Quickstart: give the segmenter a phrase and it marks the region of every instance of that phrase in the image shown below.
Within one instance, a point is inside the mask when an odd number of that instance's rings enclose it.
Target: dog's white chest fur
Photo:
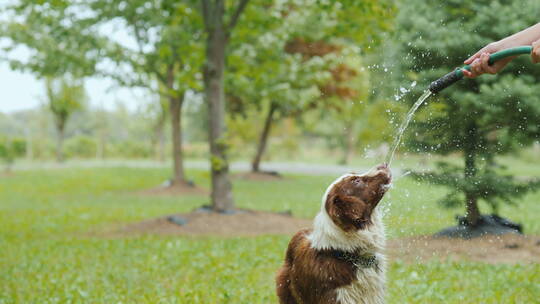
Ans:
[[[356,280],[348,286],[342,287],[336,290],[336,297],[339,304],[385,304],[385,263],[383,254],[377,254],[377,258],[379,262],[380,271],[376,271],[375,268],[358,268],[356,275]]]
[[[311,241],[312,247],[319,249],[333,249],[349,250],[353,248],[364,248],[375,255],[377,259],[377,267],[358,268],[356,275],[356,280],[347,286],[336,289],[336,298],[338,303],[343,304],[381,304],[385,303],[385,288],[386,280],[385,276],[386,268],[386,258],[383,252],[386,240],[384,226],[380,215],[376,211],[373,217],[373,224],[367,229],[350,235],[344,234],[333,223],[323,211],[315,219],[314,232],[308,237]]]
[[[376,216],[374,224],[369,231],[364,231],[372,235],[368,239],[374,242],[375,254],[378,263],[377,267],[359,268],[356,273],[356,280],[349,285],[336,290],[336,296],[339,304],[385,304],[385,290],[386,280],[385,276],[386,268],[386,258],[382,252],[382,249],[385,245],[385,236],[384,227],[379,216]]]

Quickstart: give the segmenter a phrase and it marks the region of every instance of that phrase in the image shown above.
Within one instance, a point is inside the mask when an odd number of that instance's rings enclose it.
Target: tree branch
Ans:
[[[160,72],[160,71],[155,65],[147,64],[147,68],[148,67],[150,71],[154,73],[158,80],[164,84],[168,83],[167,82],[166,76]]]
[[[139,55],[144,58],[146,54],[143,49],[143,41],[142,37],[140,33],[140,29],[136,21],[133,21],[132,23],[135,36],[138,48]],[[165,76],[160,72],[158,68],[151,64],[145,59],[144,61],[147,68],[148,69],[155,74],[158,80],[165,84],[167,80]],[[132,62],[132,66],[134,63],[136,62]]]
[[[240,0],[240,2],[237,7],[230,20],[229,24],[227,26],[227,30],[226,28],[227,33],[231,33],[230,32],[236,25],[240,16],[245,9],[249,1],[250,0]]]

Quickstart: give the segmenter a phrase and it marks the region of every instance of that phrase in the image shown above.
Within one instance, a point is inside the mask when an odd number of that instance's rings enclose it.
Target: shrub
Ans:
[[[91,137],[83,135],[79,135],[71,138],[66,141],[65,148],[65,153],[67,157],[71,157],[90,158],[95,157],[97,149],[97,145],[95,139]]]
[[[6,165],[6,169],[10,170],[9,169],[17,157],[20,157],[24,155],[26,151],[26,142],[22,139],[18,138],[12,139],[4,138],[0,138],[0,160]]]

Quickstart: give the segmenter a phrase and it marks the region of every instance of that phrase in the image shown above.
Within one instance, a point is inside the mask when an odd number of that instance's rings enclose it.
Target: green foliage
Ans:
[[[31,72],[39,78],[50,77],[61,77],[67,74],[80,78],[94,74],[97,62],[101,60],[104,43],[103,39],[93,34],[93,30],[87,22],[75,22],[79,17],[80,7],[73,1],[66,0],[58,1],[46,1],[19,0],[11,2],[7,5],[1,7],[2,15],[8,16],[7,21],[0,23],[0,37],[7,38],[8,42],[3,49],[6,55],[4,59],[8,61],[13,69]],[[12,56],[12,51],[22,46],[29,53],[25,60]]]
[[[420,173],[416,172],[411,174],[411,176],[421,181],[426,181],[433,184],[447,187],[452,190],[444,197],[439,200],[440,205],[448,208],[460,206],[464,203],[463,193],[467,193],[471,194],[475,197],[483,199],[492,209],[494,213],[498,213],[498,208],[501,203],[514,205],[525,196],[527,192],[536,190],[540,188],[540,180],[536,179],[531,181],[521,181],[509,175],[503,175],[488,166],[484,166],[483,171],[478,173],[476,176],[465,179],[462,176],[462,167],[443,162],[439,162],[437,168],[439,172]]]
[[[395,135],[394,130],[389,122],[391,122],[393,118],[392,114],[403,112],[401,107],[394,102],[383,99],[377,99],[373,97],[374,100],[368,104],[364,112],[360,121],[360,127],[358,133],[359,146],[361,147],[372,146],[391,141]]]
[[[40,78],[62,78],[79,79],[92,75],[113,77],[121,85],[131,87],[140,86],[166,97],[180,98],[187,91],[201,90],[204,32],[199,1],[178,1],[170,0],[149,2],[141,0],[40,1],[16,0],[3,7],[8,20],[0,25],[0,36],[8,38],[5,53],[13,68],[31,72]],[[366,52],[381,39],[380,32],[390,29],[395,9],[392,1],[314,1],[297,0],[289,2],[267,0],[262,2],[250,2],[231,35],[227,55],[227,93],[241,98],[245,104],[260,109],[269,104],[279,105],[278,116],[299,116],[304,111],[315,107],[319,96],[317,85],[328,76],[325,62],[320,56],[306,60],[302,55],[286,52],[285,47],[287,43],[298,37],[311,41],[324,41],[330,43],[336,39],[346,40],[362,47]],[[50,107],[57,117],[57,124],[67,121],[67,104],[55,104]],[[183,125],[203,124],[208,121],[199,118],[204,110],[199,106]],[[231,21],[239,1],[225,3],[225,23]],[[105,124],[96,124],[100,139],[106,138],[115,124],[109,121],[110,127]],[[20,47],[29,49],[27,60],[10,57],[11,52]],[[203,127],[187,135],[196,134],[201,140]],[[289,138],[287,146],[299,145]],[[156,127],[161,124],[162,117],[157,117]],[[128,35],[127,39],[117,39],[118,35]],[[45,149],[36,149],[36,155]],[[125,40],[133,42],[124,44]]]
[[[24,142],[22,142],[23,146],[21,147],[12,140],[5,138],[1,138],[0,136],[0,160],[1,160],[5,163],[8,170],[15,160],[15,159],[18,155],[17,156],[18,149],[23,148],[23,153],[24,151]]]
[[[2,160],[8,168],[12,165],[16,158],[24,156],[26,149],[26,144],[25,140],[18,138],[8,139],[10,138],[0,137],[0,160]]]
[[[95,139],[91,137],[82,135],[83,136],[77,136],[73,137],[66,141],[65,150],[66,156],[70,157],[89,158],[96,157],[97,148],[97,144]]]
[[[116,142],[117,143],[112,144],[108,153],[113,156],[127,158],[147,158],[153,155],[152,149],[147,143],[134,140],[129,140],[128,140]]]
[[[91,22],[97,25],[109,25],[120,21],[124,26],[124,30],[135,43],[136,47],[121,44],[112,38],[108,39],[105,55],[117,64],[117,70],[103,72],[125,86],[131,87],[136,86],[144,87],[167,97],[179,98],[188,90],[197,90],[201,88],[200,82],[202,77],[200,71],[203,60],[203,51],[201,42],[203,28],[201,19],[197,11],[196,3],[189,1],[180,1],[170,0],[155,2],[142,1],[106,0],[92,0],[87,3],[86,9],[95,13],[95,17],[91,18]]]
[[[396,11],[395,0],[378,0],[356,1],[352,0],[340,1],[321,1],[295,0],[293,1],[274,1],[273,5],[259,6],[255,9],[263,10],[273,17],[278,19],[285,19],[289,26],[284,29],[295,37],[302,37],[310,41],[328,41],[338,38],[343,38],[363,48],[368,49],[377,45],[382,40],[381,32],[388,31],[393,28],[393,21]],[[246,14],[248,19],[250,14],[249,8]]]
[[[229,156],[232,158],[248,156],[253,153],[255,146],[249,144],[257,142],[259,135],[259,128],[252,127],[261,125],[261,121],[264,121],[264,112],[253,108],[242,109],[244,115],[229,115],[226,120],[227,128],[227,135],[228,133],[231,147]],[[249,153],[245,152],[249,151]]]
[[[86,95],[84,87],[82,83],[78,81],[65,78],[57,79],[47,78],[46,81],[47,99],[49,108],[54,116],[57,127],[63,132],[66,123],[69,118],[74,112],[83,108],[86,103]]]
[[[15,157],[20,157],[24,156],[26,152],[27,146],[26,140],[25,140],[21,138],[13,138],[11,141],[11,150],[12,150]]]
[[[320,96],[317,85],[329,78],[328,67],[342,58],[335,47],[347,41],[349,45],[356,45],[355,53],[368,51],[368,47],[374,47],[381,37],[381,32],[390,28],[393,20],[394,6],[392,1],[312,1],[299,0],[291,2],[277,2],[260,5],[253,4],[246,9],[244,20],[237,30],[234,50],[229,57],[227,93],[248,104],[259,105],[264,102],[276,104],[281,115],[293,115],[315,106],[316,98]],[[294,43],[303,44],[296,48]]]
[[[306,60],[299,54],[291,54],[286,51],[286,43],[293,38],[291,32],[293,28],[291,22],[300,22],[291,15],[283,19],[279,18],[273,18],[273,27],[262,28],[260,33],[251,33],[256,36],[236,47],[229,57],[229,69],[227,75],[226,91],[229,97],[228,108],[232,115],[245,113],[248,107],[254,107],[260,109],[265,104],[277,107],[277,116],[287,116],[300,112],[309,108],[320,94],[316,84],[329,76],[324,70],[324,61],[319,57]]]
[[[390,29],[393,20],[394,6],[392,1],[309,1],[300,0],[289,2],[279,2],[269,1],[267,5],[252,4],[246,10],[245,15],[234,36],[234,47],[229,56],[226,91],[228,98],[228,108],[234,128],[253,119],[253,108],[265,114],[257,115],[260,127],[247,133],[254,143],[259,137],[255,132],[262,129],[263,117],[272,107],[274,122],[286,117],[292,117],[299,121],[303,119],[306,112],[319,108],[325,114],[332,108],[341,108],[338,115],[333,116],[339,122],[330,124],[341,133],[341,124],[351,125],[362,119],[365,126],[366,115],[359,117],[368,102],[369,83],[366,70],[359,61],[361,54],[369,52],[380,41],[382,31]],[[361,75],[348,82],[351,89],[361,93],[356,99],[344,101],[324,97],[320,90],[330,84],[332,76],[331,71],[344,63],[352,65]],[[334,128],[326,126],[325,133],[334,132]],[[291,143],[298,146],[298,140]]]
[[[451,205],[461,199],[458,193],[468,193],[485,200],[495,208],[500,201],[509,202],[511,197],[519,197],[525,192],[536,189],[535,183],[518,183],[494,170],[496,155],[510,152],[529,145],[540,138],[540,97],[537,93],[540,89],[540,69],[529,67],[528,58],[518,58],[497,76],[486,75],[473,80],[465,79],[438,94],[435,98],[431,98],[408,130],[410,146],[417,152],[432,152],[445,155],[459,151],[467,161],[467,166],[454,168],[447,166],[439,167],[439,172],[428,175],[431,181],[450,187],[453,192],[445,202]],[[406,100],[412,104],[418,95],[432,81],[461,65],[463,60],[483,46],[527,27],[537,22],[537,12],[540,8],[539,1],[485,1],[469,2],[448,1],[443,3],[420,1],[401,5],[398,20],[401,62],[404,79],[419,81],[415,91]]]
[[[222,158],[218,157],[214,155],[211,155],[210,159],[210,163],[212,170],[218,172],[223,170],[227,168],[228,165],[226,161]]]
[[[8,165],[10,165],[13,161],[14,158],[12,152],[10,148],[5,142],[1,142],[0,145],[0,158]]]
[[[391,109],[396,107],[391,103],[387,102],[372,95],[372,85],[370,80],[371,76],[362,59],[359,49],[349,46],[345,46],[338,54],[329,55],[329,66],[332,73],[332,78],[324,83],[323,94],[326,104],[322,110],[321,116],[327,116],[327,123],[319,128],[325,132],[329,140],[337,140],[341,148],[356,150],[358,148],[364,148],[381,143],[389,138],[391,129],[388,123],[390,119],[388,114]],[[344,134],[336,138],[335,134]],[[329,92],[325,92],[324,88],[328,88]]]
[[[333,53],[325,56],[329,63],[328,67],[331,72],[332,77],[323,82],[322,86],[330,87],[328,90],[322,89],[322,97],[329,101],[328,108],[333,109],[338,113],[341,120],[347,123],[359,116],[364,112],[370,96],[369,90],[370,86],[369,72],[365,67],[362,61],[359,48],[350,46],[339,46],[343,48],[337,53]]]

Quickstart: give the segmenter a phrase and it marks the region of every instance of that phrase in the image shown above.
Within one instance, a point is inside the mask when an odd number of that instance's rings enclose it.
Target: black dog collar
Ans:
[[[337,251],[333,251],[333,256],[338,259],[352,264],[358,268],[369,268],[374,267],[378,270],[379,262],[375,255],[367,254],[361,254],[342,251]]]

